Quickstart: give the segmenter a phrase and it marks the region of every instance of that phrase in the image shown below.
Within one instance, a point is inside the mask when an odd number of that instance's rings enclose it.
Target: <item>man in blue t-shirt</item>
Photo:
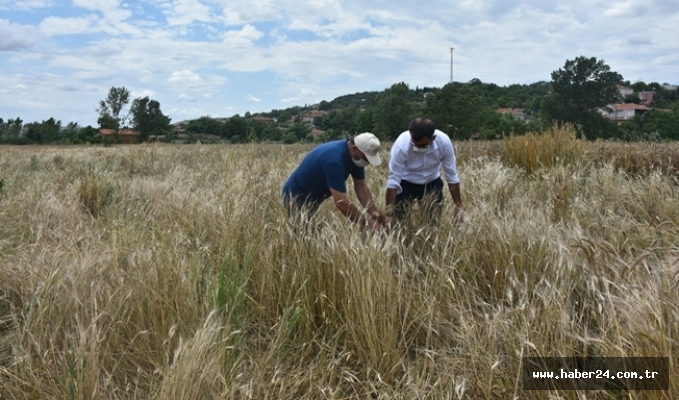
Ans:
[[[382,227],[379,221],[384,221],[384,216],[376,206],[369,188],[365,180],[365,167],[369,165],[377,166],[381,164],[379,155],[380,141],[372,133],[366,132],[360,134],[349,140],[341,140],[325,143],[313,149],[303,160],[299,166],[288,179],[283,188],[284,201],[290,212],[301,209],[313,214],[325,199],[332,197],[335,205],[343,214],[356,223],[362,224],[375,231],[380,231]],[[361,204],[366,208],[370,218],[365,218],[360,210],[348,199],[346,182],[350,174],[352,178],[356,195]]]

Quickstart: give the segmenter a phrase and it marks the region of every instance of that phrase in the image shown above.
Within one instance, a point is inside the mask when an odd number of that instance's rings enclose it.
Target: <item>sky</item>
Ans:
[[[503,86],[551,80],[551,73],[579,56],[596,57],[631,82],[637,81],[679,84],[679,0],[572,0],[565,3],[541,0],[415,0],[411,1],[357,0],[0,0],[0,119],[20,118],[26,123],[55,118],[65,125],[71,122],[97,127],[98,103],[106,97],[111,87],[126,87],[133,99],[146,96],[159,102],[163,113],[176,122],[207,116],[227,117],[315,104],[349,94],[383,90],[403,81],[411,88],[442,87],[451,80],[464,83],[474,79]]]

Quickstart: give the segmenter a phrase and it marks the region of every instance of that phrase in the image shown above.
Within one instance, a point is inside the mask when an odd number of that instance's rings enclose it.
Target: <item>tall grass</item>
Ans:
[[[523,169],[529,174],[536,172],[539,168],[550,168],[557,165],[570,164],[575,164],[584,158],[586,143],[583,139],[577,139],[575,130],[571,127],[554,125],[550,130],[540,133],[530,133],[520,136],[509,136],[504,139],[507,162],[511,165]]]
[[[679,328],[679,210],[676,206],[677,183],[671,169],[626,169],[633,161],[617,156],[615,144],[581,143],[566,130],[553,130],[542,136],[513,137],[497,143],[455,143],[467,218],[456,224],[448,206],[437,225],[422,226],[415,223],[404,231],[375,237],[349,223],[327,204],[322,205],[315,227],[288,223],[279,188],[310,147],[270,145],[146,145],[113,147],[49,148],[4,147],[0,153],[0,330],[0,399],[210,399],[214,398],[277,399],[377,398],[382,399],[616,398],[673,399],[679,394],[677,363]],[[521,356],[670,356],[671,390],[658,392],[523,392],[520,380]],[[378,201],[384,198],[387,168],[370,168],[367,179]]]

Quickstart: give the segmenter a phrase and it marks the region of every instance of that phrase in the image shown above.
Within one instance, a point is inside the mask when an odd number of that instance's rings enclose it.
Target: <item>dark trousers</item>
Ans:
[[[394,207],[394,217],[397,222],[403,222],[407,216],[415,201],[419,201],[422,210],[433,218],[438,218],[441,212],[442,205],[444,200],[443,191],[443,182],[440,177],[424,185],[416,184],[403,180],[400,184],[403,191],[397,195]]]

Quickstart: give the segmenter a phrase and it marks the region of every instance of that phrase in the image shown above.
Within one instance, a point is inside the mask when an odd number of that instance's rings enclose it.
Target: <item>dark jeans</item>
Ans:
[[[394,207],[394,217],[396,222],[403,222],[407,216],[413,204],[416,200],[420,202],[423,211],[433,218],[438,218],[441,212],[442,205],[444,200],[443,191],[443,182],[440,177],[424,185],[416,184],[403,180],[400,184],[403,191],[397,195]]]

